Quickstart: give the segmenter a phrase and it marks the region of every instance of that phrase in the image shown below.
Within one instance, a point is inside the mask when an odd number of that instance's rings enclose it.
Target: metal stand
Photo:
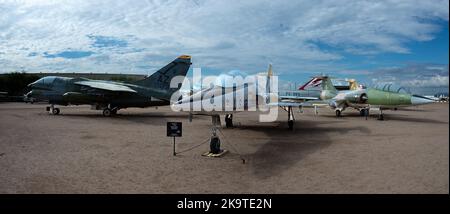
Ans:
[[[210,151],[203,154],[202,156],[213,157],[220,157],[229,151],[225,150],[224,150],[220,148],[220,141],[219,137],[216,133],[216,127],[211,128],[212,134],[210,141]]]
[[[175,143],[175,137],[173,137],[173,155],[176,156]]]

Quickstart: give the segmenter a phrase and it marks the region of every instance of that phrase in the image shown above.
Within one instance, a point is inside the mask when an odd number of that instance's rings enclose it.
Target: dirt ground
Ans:
[[[319,115],[314,115],[311,108],[302,113],[296,113],[295,131],[287,130],[287,113],[280,110],[279,121],[271,123],[259,123],[257,113],[240,113],[234,115],[235,128],[229,129],[223,128],[222,147],[231,151],[221,158],[208,158],[200,155],[209,150],[209,143],[203,144],[189,151],[172,156],[172,138],[166,137],[166,121],[183,121],[183,137],[177,139],[177,151],[185,150],[200,144],[210,137],[211,118],[207,116],[195,116],[191,124],[186,114],[172,112],[169,107],[120,110],[116,117],[104,118],[99,111],[90,110],[88,106],[61,108],[61,115],[48,115],[43,104],[0,103],[0,193],[444,193],[449,194],[449,105],[441,103],[395,111],[385,111],[385,121],[378,121],[375,114],[366,120],[352,109],[343,112],[344,117],[336,118],[330,109],[319,109]]]

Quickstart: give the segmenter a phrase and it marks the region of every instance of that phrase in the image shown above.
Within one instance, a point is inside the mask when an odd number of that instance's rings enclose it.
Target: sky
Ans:
[[[151,74],[180,55],[187,54],[192,56],[193,67],[201,68],[205,75],[216,75],[238,70],[252,75],[266,70],[271,62],[275,74],[279,75],[281,88],[288,88],[306,82],[312,75],[325,74],[338,78],[354,78],[367,85],[383,83],[393,83],[408,87],[414,92],[428,93],[448,91],[449,51],[449,0],[389,0],[384,1],[344,0],[335,1],[285,0],[276,1],[270,0],[241,1],[229,0],[178,0],[174,1],[150,0],[92,1],[64,0],[0,1],[0,73],[15,71],[36,72],[85,72]]]

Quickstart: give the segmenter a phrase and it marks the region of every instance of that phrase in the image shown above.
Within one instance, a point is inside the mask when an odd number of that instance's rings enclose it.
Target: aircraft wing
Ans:
[[[329,104],[329,100],[309,100],[311,101],[307,101],[302,103],[302,107],[327,107],[331,104]]]
[[[95,89],[99,89],[108,91],[117,92],[124,92],[137,93],[136,91],[127,86],[123,85],[116,84],[105,82],[86,81],[79,81],[74,83],[74,84],[83,86],[87,86]]]
[[[329,101],[317,100],[312,100],[310,101],[301,102],[289,101],[283,101],[271,103],[267,104],[267,105],[271,106],[288,107],[312,107],[316,106],[321,107],[329,106]]]
[[[298,107],[302,106],[307,105],[306,103],[290,102],[273,102],[275,103],[270,103],[266,105],[270,106],[287,107]]]
[[[282,99],[295,100],[317,100],[320,98],[314,97],[309,97],[293,96],[280,96],[278,97]]]

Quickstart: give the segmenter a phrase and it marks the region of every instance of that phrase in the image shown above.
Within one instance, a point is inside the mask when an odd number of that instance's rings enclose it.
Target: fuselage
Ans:
[[[29,96],[48,100],[50,104],[67,105],[96,104],[98,105],[109,104],[122,108],[133,107],[145,107],[163,105],[168,105],[170,101],[156,98],[157,97],[162,97],[166,92],[158,89],[131,84],[109,81],[91,80],[83,78],[73,78],[49,76],[40,79],[28,85],[32,88],[32,90]],[[118,92],[111,93],[110,91],[102,90],[94,90],[85,86],[74,84],[79,81],[86,81],[98,83],[104,83],[127,86],[138,93]]]
[[[245,111],[254,111],[258,110],[263,111],[267,111],[266,103],[269,103],[269,96],[271,97],[272,101],[277,100],[276,94],[257,94],[256,86],[251,84],[234,87],[225,87],[217,86],[199,91],[189,96],[184,97],[172,105],[172,110],[179,111],[189,112],[193,114],[210,115],[230,114]]]
[[[345,105],[351,107],[359,108],[363,108],[369,106],[375,106],[386,109],[418,105],[428,104],[434,101],[420,96],[403,93],[386,91],[381,90],[372,88],[367,89],[347,90],[338,92],[334,92],[326,90],[322,91],[321,98],[322,100],[331,99],[335,100],[340,101]]]

